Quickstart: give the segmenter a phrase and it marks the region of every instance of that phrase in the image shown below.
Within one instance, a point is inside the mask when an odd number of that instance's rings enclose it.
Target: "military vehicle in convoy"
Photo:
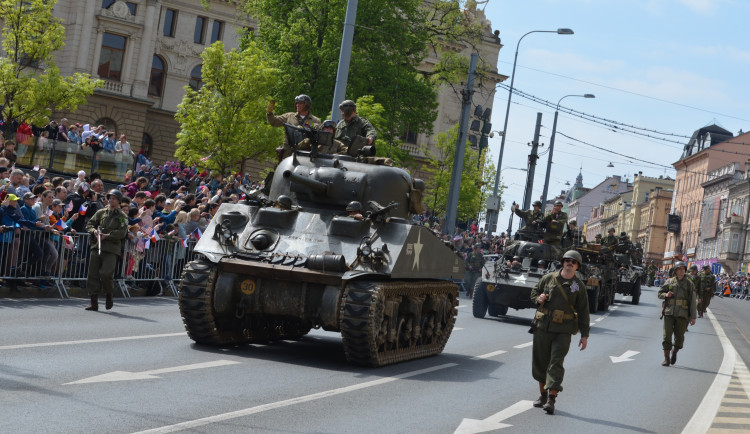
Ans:
[[[501,255],[487,255],[481,278],[477,280],[473,291],[472,312],[475,318],[484,318],[487,313],[491,316],[501,316],[506,315],[509,308],[517,309],[535,308],[530,299],[530,292],[543,275],[555,269],[555,263],[560,257],[560,250],[555,246],[534,241],[541,239],[541,235],[531,234],[508,244]]]
[[[639,304],[641,292],[641,284],[644,275],[642,267],[633,265],[631,255],[626,252],[623,253],[616,250],[613,255],[615,264],[617,268],[617,282],[615,292],[627,296],[632,296],[632,304],[635,305]]]
[[[617,283],[618,275],[617,270],[612,261],[607,247],[596,244],[577,247],[576,250],[581,254],[583,261],[582,267],[579,271],[580,277],[586,284],[589,302],[589,309],[590,313],[595,313],[600,310],[606,311],[614,301],[615,290]]]
[[[378,366],[441,353],[453,329],[458,306],[458,286],[453,282],[463,278],[464,262],[449,246],[424,226],[411,224],[411,214],[420,211],[424,183],[398,168],[363,162],[375,152],[363,147],[350,147],[351,156],[318,154],[316,145],[332,139],[321,133],[287,127],[287,136],[294,145],[303,137],[313,138],[313,147],[309,152],[297,151],[280,162],[264,192],[248,191],[243,203],[223,203],[195,247],[200,257],[186,266],[179,288],[179,309],[189,337],[199,344],[221,346],[301,338],[313,328],[342,333],[344,354],[351,363]]]

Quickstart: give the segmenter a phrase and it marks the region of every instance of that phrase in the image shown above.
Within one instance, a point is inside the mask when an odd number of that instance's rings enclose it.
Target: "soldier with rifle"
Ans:
[[[690,281],[686,276],[686,264],[680,261],[675,264],[674,271],[674,277],[667,279],[658,292],[658,298],[664,300],[662,313],[663,319],[663,343],[664,359],[662,366],[675,365],[677,352],[683,348],[685,332],[688,324],[695,325],[697,310],[695,289]],[[674,343],[672,340],[674,335]]]
[[[704,265],[701,277],[699,289],[698,289],[701,302],[698,309],[699,318],[702,318],[705,312],[708,307],[716,289],[715,277],[711,272],[710,265]]]

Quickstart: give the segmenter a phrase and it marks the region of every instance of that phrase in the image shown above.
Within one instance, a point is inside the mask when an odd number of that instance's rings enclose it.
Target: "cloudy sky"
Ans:
[[[639,170],[648,176],[676,176],[671,164],[679,159],[683,147],[697,128],[715,124],[734,133],[750,131],[750,59],[750,1],[742,0],[491,0],[483,7],[494,28],[499,30],[502,44],[497,68],[501,74],[511,75],[515,50],[519,39],[529,31],[571,28],[576,34],[532,33],[520,43],[514,88],[530,96],[526,98],[513,94],[502,165],[504,183],[508,186],[504,199],[506,206],[499,219],[499,228],[506,229],[510,215],[509,203],[523,201],[525,172],[508,168],[525,168],[533,137],[537,111],[542,113],[540,158],[537,165],[532,198],[536,200],[541,196],[547,163],[547,152],[556,104],[565,95],[595,94],[595,100],[568,96],[561,102],[548,198],[560,193],[566,182],[574,183],[581,166],[584,187],[593,187],[611,175],[629,176],[630,181]],[[492,119],[494,130],[502,130],[508,95],[507,87],[496,89]],[[497,135],[490,140],[491,159],[497,164],[501,138]],[[549,102],[552,107],[533,101],[530,97]],[[577,110],[581,115],[562,113],[565,109]],[[601,118],[600,122],[583,119],[591,116]]]

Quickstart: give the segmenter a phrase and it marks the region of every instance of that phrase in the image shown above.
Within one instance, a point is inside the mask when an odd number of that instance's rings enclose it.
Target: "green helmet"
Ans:
[[[284,195],[280,195],[277,200],[277,202],[280,208],[285,209],[291,209],[292,205],[292,199],[288,196]]]
[[[563,255],[563,259],[564,259],[568,258],[576,260],[580,265],[582,262],[582,257],[580,253],[575,250],[569,250]]]
[[[684,267],[686,270],[687,268],[687,267],[685,263],[681,261],[677,261],[676,263],[675,261],[674,269],[676,270],[677,268]]]
[[[542,205],[541,201],[538,201],[538,200],[532,203],[533,206],[537,206],[541,207]]]
[[[305,104],[305,108],[309,109],[311,107],[312,101],[310,97],[305,94],[301,94],[295,97],[295,103],[303,103]]]
[[[356,109],[356,103],[352,100],[344,100],[339,104],[339,108],[340,110],[344,110],[345,108],[349,108]]]
[[[360,202],[358,201],[352,201],[346,206],[345,210],[348,212],[362,212],[362,206]]]
[[[117,189],[113,189],[109,191],[107,195],[107,198],[109,198],[109,196],[115,196],[120,203],[122,202],[123,198],[122,192],[121,192]]]
[[[690,266],[689,270],[692,271],[698,271],[698,269],[697,265],[694,264]]]

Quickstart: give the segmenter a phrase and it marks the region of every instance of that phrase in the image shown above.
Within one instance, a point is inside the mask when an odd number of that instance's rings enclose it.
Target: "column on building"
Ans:
[[[95,50],[94,48],[93,60],[90,73],[91,73],[92,77],[99,77],[98,72],[100,58],[101,52],[101,48],[103,41],[103,34],[106,30],[104,25],[102,23],[96,27],[97,34],[96,35]]]
[[[146,16],[142,38],[141,50],[139,54],[138,62],[134,84],[132,91],[132,97],[145,98],[147,97],[149,75],[151,68],[158,25],[157,21],[159,16],[158,9],[161,4],[161,0],[147,0],[146,12]]]
[[[76,29],[79,33],[79,38],[78,40],[80,44],[75,68],[77,72],[88,72],[87,63],[90,58],[90,44],[91,38],[86,33],[93,29],[93,22],[98,5],[97,0],[88,0],[82,4],[84,4],[83,8],[80,12],[83,18],[83,23]],[[98,50],[96,50],[97,64],[98,62]],[[94,68],[98,67],[95,63]],[[101,40],[99,40],[99,44],[101,44]]]

